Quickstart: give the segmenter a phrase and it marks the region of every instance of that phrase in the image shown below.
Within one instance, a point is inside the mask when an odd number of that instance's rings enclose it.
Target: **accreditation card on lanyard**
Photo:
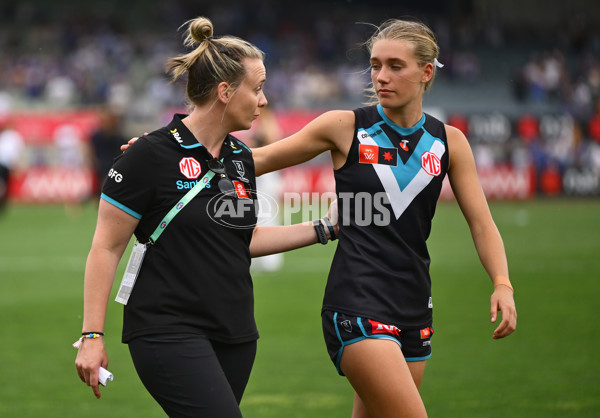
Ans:
[[[159,224],[159,225],[151,236],[149,242],[144,244],[140,243],[136,240],[133,247],[132,251],[115,300],[123,305],[127,305],[130,296],[139,273],[148,245],[153,245],[173,218],[184,207],[208,184],[215,174],[213,171],[209,171],[167,214]]]
[[[132,251],[115,300],[116,301],[125,305],[127,304],[132,291],[144,258],[148,244],[139,243],[136,239]]]

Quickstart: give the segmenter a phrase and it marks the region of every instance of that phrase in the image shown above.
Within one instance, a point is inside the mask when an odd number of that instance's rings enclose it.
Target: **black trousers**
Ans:
[[[238,344],[227,344],[211,341],[204,336],[192,334],[163,334],[136,338],[128,343],[133,362],[139,377],[148,391],[170,417],[192,417],[229,418],[242,417],[239,407],[243,393],[247,384],[255,357],[257,345],[256,341]]]

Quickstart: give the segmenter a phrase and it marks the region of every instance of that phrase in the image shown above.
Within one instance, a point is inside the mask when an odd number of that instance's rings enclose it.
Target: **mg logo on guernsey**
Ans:
[[[395,326],[393,325],[389,325],[381,323],[377,321],[372,320],[368,319],[372,327],[372,332],[373,334],[380,333],[390,333],[394,335],[399,336],[399,334],[401,330]]]
[[[440,159],[436,155],[429,151],[426,151],[421,156],[421,166],[426,173],[432,176],[439,176],[441,172],[441,163]]]
[[[180,172],[188,179],[195,179],[199,177],[201,173],[201,166],[199,162],[195,158],[191,157],[185,157],[180,160],[179,165]]]

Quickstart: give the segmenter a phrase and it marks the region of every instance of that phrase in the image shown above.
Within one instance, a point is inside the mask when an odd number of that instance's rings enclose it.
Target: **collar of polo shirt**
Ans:
[[[189,149],[201,148],[205,149],[203,145],[197,141],[197,140],[184,123],[183,119],[189,115],[176,113],[168,127],[171,139],[178,143],[182,148]],[[220,157],[222,158],[227,155],[241,151],[241,147],[235,144],[230,135],[228,134],[225,139],[223,148]]]

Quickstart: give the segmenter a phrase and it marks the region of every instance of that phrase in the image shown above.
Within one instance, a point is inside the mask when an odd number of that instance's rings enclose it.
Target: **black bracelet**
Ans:
[[[315,230],[317,234],[318,240],[320,243],[324,245],[328,243],[328,241],[326,233],[323,225],[322,224],[320,219],[316,220],[313,220],[313,225]]]
[[[336,240],[336,237],[333,226],[332,225],[329,218],[326,216],[322,218],[329,230],[330,234],[330,240],[332,241]]]

